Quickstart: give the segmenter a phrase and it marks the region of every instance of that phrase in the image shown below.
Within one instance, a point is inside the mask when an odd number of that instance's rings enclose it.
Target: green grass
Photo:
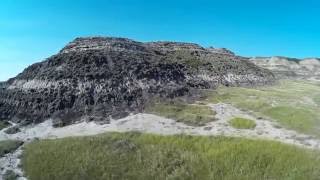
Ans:
[[[25,173],[30,180],[79,180],[83,179],[108,180],[115,179],[146,180],[150,179],[155,180],[171,179],[192,180],[210,180],[214,179],[225,180],[271,180],[298,180],[302,179],[315,180],[320,178],[320,156],[319,152],[309,150],[301,149],[297,147],[276,142],[263,140],[250,140],[242,138],[212,137],[188,136],[181,135],[171,136],[164,136],[134,133],[110,133],[102,135],[89,137],[79,137],[51,140],[34,141],[26,146],[23,156],[23,166]]]
[[[221,87],[214,91],[207,91],[208,97],[208,102],[214,103],[221,102],[229,103],[241,109],[250,111],[257,115],[272,119],[280,123],[284,127],[295,130],[299,132],[317,136],[320,137],[320,97],[319,99],[320,91],[320,85],[311,82],[303,81],[291,81],[282,81],[275,85],[255,88],[229,87]]]
[[[234,118],[230,120],[230,123],[232,127],[239,129],[253,129],[257,126],[256,125],[255,121],[248,119],[242,118],[236,117],[238,118]]]
[[[201,105],[194,105],[179,103],[180,102],[172,103],[162,103],[158,102],[151,105],[147,107],[146,112],[173,119],[177,120],[178,122],[182,122],[189,125],[196,126],[202,126],[209,122],[214,121],[215,119],[215,113],[210,107]]]
[[[0,130],[1,130],[9,126],[11,124],[5,121],[0,121]]]
[[[14,151],[19,147],[23,144],[22,143],[21,141],[11,140],[8,140],[4,141],[0,141],[0,157],[4,156],[5,154],[10,153]]]
[[[310,110],[302,108],[298,108],[287,106],[276,106],[278,107],[273,107],[266,110],[263,112],[266,114],[270,117],[274,119],[278,119],[282,121],[281,122],[287,126],[291,127],[290,128],[298,130],[302,132],[312,132],[313,128],[318,127],[320,126],[316,126],[318,122],[317,123],[318,118],[316,114]]]

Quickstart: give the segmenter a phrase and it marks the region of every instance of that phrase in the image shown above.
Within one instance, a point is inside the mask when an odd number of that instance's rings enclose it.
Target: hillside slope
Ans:
[[[272,71],[279,78],[302,79],[315,80],[320,80],[320,59],[316,58],[299,59],[283,57],[276,56],[274,57],[259,57],[251,58],[250,60],[260,67],[268,69]]]
[[[130,113],[135,113],[143,110],[147,101],[154,97],[170,98],[184,95],[190,93],[193,89],[214,88],[219,85],[234,86],[246,86],[267,84],[273,82],[275,78],[271,72],[258,67],[245,58],[239,57],[224,49],[204,48],[196,44],[169,42],[159,42],[143,43],[123,38],[113,38],[94,37],[90,38],[78,38],[71,42],[58,53],[42,62],[31,65],[16,77],[0,85],[0,119],[22,124],[38,123],[48,118],[53,118],[55,126],[63,126],[80,120],[85,116],[90,120],[108,122],[111,118],[115,119],[127,116]]]

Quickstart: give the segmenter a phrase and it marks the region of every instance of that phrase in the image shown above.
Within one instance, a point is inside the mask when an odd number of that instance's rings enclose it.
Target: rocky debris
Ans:
[[[260,67],[265,68],[270,70],[279,78],[292,78],[299,79],[320,80],[320,59],[316,58],[297,59],[293,58],[289,58],[285,57],[276,56],[274,57],[259,57],[251,58],[250,60]]]
[[[7,83],[5,82],[0,82],[0,89],[6,89],[7,87]]]
[[[27,178],[23,176],[23,172],[21,168],[21,158],[23,150],[23,148],[21,145],[16,151],[8,153],[3,157],[0,158],[0,179],[6,180],[7,179],[9,180],[10,178],[16,180],[26,180]]]
[[[159,42],[154,42],[146,43],[147,46],[160,52],[166,53],[171,52],[180,51],[184,51],[201,52],[205,52],[206,50],[206,49],[202,47],[197,44],[191,43],[177,42],[161,41],[157,41]]]
[[[77,38],[73,41],[69,43],[66,47],[61,50],[60,53],[64,53],[77,52],[89,50],[105,50],[124,51],[144,52],[146,49],[143,44],[144,43],[134,41],[126,38],[121,38],[109,37],[103,38],[105,37],[91,37],[87,38]]]
[[[210,47],[206,49],[212,53],[221,54],[227,55],[234,56],[235,56],[235,53],[225,48],[218,48]]]
[[[77,122],[85,117],[91,117],[95,120],[109,121],[111,119],[118,119],[133,113],[141,112],[148,101],[154,97],[171,98],[191,94],[192,90],[214,88],[220,85],[233,86],[252,86],[268,84],[275,80],[274,76],[270,71],[258,67],[246,59],[230,53],[215,53],[196,44],[189,43],[159,42],[143,43],[123,38],[114,38],[93,37],[89,38],[78,38],[71,42],[57,54],[41,62],[31,65],[16,77],[0,85],[0,120],[9,120],[20,125],[25,125],[43,122],[45,119],[52,118],[55,126],[63,126]]]

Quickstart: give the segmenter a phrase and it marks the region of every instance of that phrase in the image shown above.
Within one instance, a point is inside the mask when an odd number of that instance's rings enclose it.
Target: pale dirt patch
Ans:
[[[21,156],[23,151],[21,146],[15,152],[7,154],[4,157],[0,158],[0,180],[4,179],[2,178],[5,173],[7,170],[11,170],[20,177],[17,178],[17,180],[26,180],[25,176],[24,178],[23,176],[23,172],[20,166],[21,165],[21,161],[20,156]]]

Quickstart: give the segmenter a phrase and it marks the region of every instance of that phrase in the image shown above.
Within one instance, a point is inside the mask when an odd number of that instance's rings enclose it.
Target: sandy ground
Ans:
[[[51,119],[35,126],[23,127],[19,133],[12,135],[4,134],[4,130],[0,131],[0,140],[15,139],[27,142],[31,141],[36,138],[43,139],[49,139],[62,138],[72,136],[82,136],[93,135],[108,132],[122,132],[135,131],[165,135],[179,134],[198,135],[215,135],[213,136],[219,135],[237,137],[257,138],[264,139],[274,140],[307,148],[316,149],[320,149],[320,140],[314,137],[298,133],[294,131],[282,128],[274,122],[259,118],[259,119],[228,104],[220,103],[216,104],[208,104],[217,114],[216,115],[217,121],[211,122],[205,126],[199,127],[194,127],[183,124],[170,119],[165,118],[150,114],[138,114],[129,116],[123,119],[110,121],[110,124],[99,125],[94,122],[84,122],[60,128],[53,128]],[[16,152],[9,154],[2,158],[0,158],[0,174],[2,174],[8,169],[14,171],[21,176],[23,175],[22,171],[19,167],[20,161],[20,157],[22,150],[20,147]],[[234,117],[241,117],[251,119],[255,121],[257,125],[255,129],[235,129],[229,125],[229,120]]]

